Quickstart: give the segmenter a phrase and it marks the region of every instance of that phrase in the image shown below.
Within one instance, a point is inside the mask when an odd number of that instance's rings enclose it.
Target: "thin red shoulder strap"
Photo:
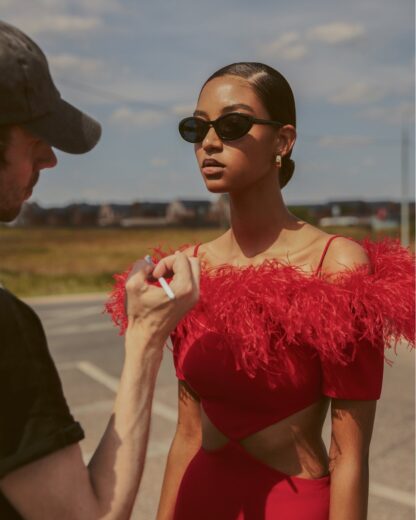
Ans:
[[[343,235],[332,235],[334,236],[330,237],[326,244],[322,254],[320,260],[319,264],[316,270],[316,273],[318,273],[322,267],[323,263],[325,257],[330,244],[331,244],[332,240],[333,240],[338,237],[340,237]]]
[[[195,246],[193,256],[196,257],[197,257],[198,250],[201,244],[202,243],[199,243]]]

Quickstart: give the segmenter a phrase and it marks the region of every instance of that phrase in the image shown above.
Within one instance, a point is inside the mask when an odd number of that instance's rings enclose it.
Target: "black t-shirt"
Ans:
[[[62,390],[62,386],[56,368],[48,350],[47,343],[41,322],[33,310],[9,292],[0,287],[0,479],[12,471],[69,445],[78,442],[84,438],[84,433],[80,425],[72,418]],[[21,519],[0,492],[0,520]]]

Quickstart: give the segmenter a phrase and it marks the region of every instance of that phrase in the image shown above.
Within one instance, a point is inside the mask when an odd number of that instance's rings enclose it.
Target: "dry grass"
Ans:
[[[111,286],[113,273],[123,270],[137,259],[149,253],[153,247],[160,245],[166,248],[170,246],[174,248],[182,244],[210,240],[219,234],[218,229],[169,229],[147,230],[125,229],[14,229],[2,227],[0,231],[0,281],[13,292],[21,296],[26,296],[101,291],[107,291]]]
[[[141,229],[50,229],[46,228],[32,229],[16,229],[0,227],[0,281],[12,291],[21,296],[73,293],[110,290],[112,282],[112,274],[123,270],[135,260],[149,253],[153,247],[158,246],[175,248],[186,243],[206,242],[221,234],[224,230],[211,228]],[[369,234],[368,229],[352,228],[326,229],[326,231],[354,237],[360,239]],[[380,236],[372,235],[373,240]]]

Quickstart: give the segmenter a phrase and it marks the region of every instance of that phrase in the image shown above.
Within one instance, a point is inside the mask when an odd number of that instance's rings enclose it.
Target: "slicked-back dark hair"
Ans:
[[[279,121],[284,124],[289,124],[296,127],[296,113],[295,102],[292,90],[288,82],[283,75],[273,68],[262,63],[254,62],[238,62],[223,67],[211,75],[205,83],[204,86],[213,79],[229,75],[239,77],[247,80],[263,104],[269,114],[271,119]],[[293,175],[295,167],[294,161],[290,158],[291,150],[287,155],[282,157],[282,164],[279,181],[281,189],[287,184]]]

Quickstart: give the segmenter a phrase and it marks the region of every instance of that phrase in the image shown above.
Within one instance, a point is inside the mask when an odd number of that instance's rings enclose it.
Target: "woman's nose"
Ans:
[[[220,139],[213,126],[211,126],[208,131],[202,143],[202,148],[203,146],[204,150],[208,150],[213,148],[218,149],[218,148],[222,148],[223,144],[221,139]]]

